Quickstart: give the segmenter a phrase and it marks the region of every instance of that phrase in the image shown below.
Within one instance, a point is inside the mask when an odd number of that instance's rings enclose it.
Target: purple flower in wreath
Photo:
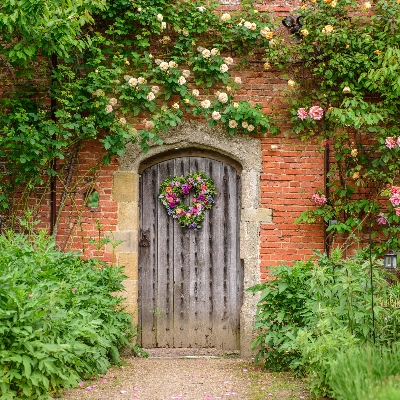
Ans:
[[[205,200],[205,196],[201,193],[197,196],[198,201],[204,201]]]
[[[171,202],[169,205],[170,208],[175,208],[177,204],[175,202]]]
[[[187,184],[182,184],[181,189],[182,187],[182,193],[186,195],[189,194],[190,189],[189,188]]]

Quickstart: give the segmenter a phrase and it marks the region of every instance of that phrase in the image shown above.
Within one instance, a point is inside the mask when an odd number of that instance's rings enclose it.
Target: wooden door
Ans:
[[[240,186],[240,176],[235,168],[225,163],[211,158],[187,156],[163,161],[144,170],[140,179],[139,285],[139,319],[141,343],[144,348],[161,347],[214,347],[226,350],[234,350],[239,348],[239,315],[242,302],[243,284],[243,274],[239,256]],[[170,217],[158,198],[159,187],[166,178],[176,175],[185,176],[194,172],[203,172],[213,179],[216,189],[216,194],[212,209],[207,211],[200,230],[189,230],[180,226],[177,221]]]

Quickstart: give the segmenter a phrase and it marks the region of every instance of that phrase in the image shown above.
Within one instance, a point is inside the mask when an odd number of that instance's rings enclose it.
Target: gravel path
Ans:
[[[69,400],[130,400],[134,399],[151,400],[179,399],[186,400],[205,400],[224,399],[247,400],[254,397],[250,395],[251,390],[254,379],[250,378],[252,371],[260,371],[259,367],[254,366],[251,360],[243,360],[236,357],[224,355],[223,357],[214,350],[205,350],[201,352],[194,353],[192,348],[189,353],[182,349],[153,349],[148,351],[151,358],[124,358],[126,365],[110,369],[106,376],[85,382],[83,387],[67,391],[63,394],[63,398]],[[282,392],[268,393],[268,388],[261,388],[265,391],[265,396],[256,398],[284,399],[295,398],[299,399],[303,391],[298,391],[296,396],[292,397],[286,389]],[[266,380],[265,385],[269,385]]]

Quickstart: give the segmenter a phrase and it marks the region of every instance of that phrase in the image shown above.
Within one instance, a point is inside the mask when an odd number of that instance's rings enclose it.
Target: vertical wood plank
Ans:
[[[227,165],[223,165],[224,201],[225,201],[224,208],[225,212],[223,244],[224,248],[224,309],[226,312],[227,323],[224,338],[223,349],[232,350],[236,349],[239,343],[238,324],[239,326],[238,314],[238,309],[241,305],[237,303],[237,271],[240,267],[239,258],[237,257],[239,244],[237,238],[239,237],[237,234],[238,208],[237,187],[237,175],[235,169]]]
[[[190,260],[191,256],[190,249],[190,234],[186,228],[183,228],[174,220],[174,309],[174,347],[191,347],[190,332],[192,328],[189,324],[190,314],[190,283],[191,279],[190,272]],[[174,171],[174,175],[181,176],[187,176],[189,172],[189,157],[175,159]]]
[[[213,316],[212,336],[214,347],[223,348],[224,337],[226,326],[226,313],[224,309],[224,273],[223,266],[224,258],[222,242],[224,231],[224,199],[223,174],[221,162],[213,162],[210,168],[210,174],[216,186],[216,196],[214,204],[210,212],[210,221],[209,225],[210,229],[209,240],[209,244],[211,252],[210,257],[210,266],[212,270],[210,282],[210,290],[212,290]]]
[[[158,266],[157,283],[158,290],[157,295],[157,307],[155,315],[157,323],[156,326],[157,347],[173,347],[173,338],[170,336],[173,331],[173,258],[174,234],[173,229],[174,221],[168,214],[166,209],[158,198],[157,205],[157,210],[158,220],[157,224],[158,246],[158,257],[157,262]],[[172,159],[158,164],[157,181],[154,190],[158,193],[160,187],[164,180],[174,174],[174,163]]]
[[[192,328],[191,339],[194,347],[207,347],[206,333],[208,335],[208,318],[205,320],[207,310],[206,310],[208,301],[207,296],[207,291],[205,285],[205,277],[204,273],[205,267],[204,249],[205,233],[206,231],[203,220],[202,228],[195,230],[189,232],[190,240],[190,275],[192,278],[190,282],[190,316],[189,324]],[[200,157],[192,157],[190,160],[190,173],[205,172],[206,160]],[[194,193],[189,197],[194,198]]]
[[[154,318],[154,310],[156,306],[156,290],[155,274],[157,267],[157,241],[156,232],[157,210],[157,193],[154,192],[154,186],[157,179],[157,173],[155,168],[151,168],[143,172],[141,179],[141,228],[142,232],[148,232],[150,241],[148,246],[139,246],[139,285],[140,289],[139,308],[141,328],[141,343],[143,347],[154,347],[157,345],[156,338],[156,322]]]

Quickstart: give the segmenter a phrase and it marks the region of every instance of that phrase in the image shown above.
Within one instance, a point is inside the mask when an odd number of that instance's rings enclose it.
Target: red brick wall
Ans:
[[[261,250],[260,259],[260,271],[262,280],[268,279],[268,267],[284,262],[291,264],[296,260],[313,257],[313,250],[323,251],[324,243],[324,229],[322,224],[310,225],[303,224],[299,225],[294,222],[301,212],[315,206],[311,200],[312,194],[324,187],[324,154],[319,145],[303,142],[290,135],[290,125],[282,124],[282,134],[276,137],[267,136],[260,138],[262,147],[263,169],[261,176],[261,202],[260,207],[273,209],[273,223],[262,225],[260,231]],[[67,241],[67,248],[84,251],[86,258],[96,255],[97,251],[93,245],[88,244],[88,237],[97,237],[96,218],[101,220],[103,232],[115,231],[117,223],[117,204],[112,199],[112,174],[119,168],[115,160],[111,165],[100,167],[95,186],[100,195],[100,208],[95,210],[90,210],[86,207],[79,221],[75,226],[75,235]],[[262,104],[264,112],[271,113],[273,109],[285,110],[287,91],[287,78],[275,70],[264,71],[261,59],[242,71],[238,71],[233,74],[241,77],[243,82],[241,90],[237,92],[236,100],[249,100]],[[95,162],[101,150],[97,144],[89,144],[80,152],[79,163],[82,172],[87,171]],[[292,8],[292,2],[280,1],[272,5],[267,2],[260,2],[259,10],[268,8],[275,11],[278,19],[288,14]],[[70,229],[68,221],[73,207],[68,205],[62,214],[58,240],[65,242],[65,237]],[[221,8],[225,11],[235,8],[224,4]],[[104,254],[103,260],[111,260],[111,254]],[[81,200],[77,199],[76,205],[81,205],[83,197],[81,193]]]
[[[263,224],[260,230],[261,252],[260,256],[261,280],[268,280],[268,267],[284,262],[292,264],[294,260],[311,258],[314,249],[322,251],[324,244],[323,224],[309,225],[299,225],[294,222],[301,212],[315,206],[311,200],[311,195],[324,186],[324,166],[323,153],[318,145],[302,142],[290,135],[290,125],[285,123],[281,126],[282,134],[276,137],[261,137],[263,168],[261,176],[261,202],[260,207],[273,209],[273,223]],[[62,249],[82,251],[85,257],[97,256],[96,247],[89,243],[89,238],[97,238],[96,220],[100,220],[102,227],[102,235],[116,230],[118,213],[117,204],[112,198],[112,186],[113,172],[118,170],[117,160],[113,160],[110,165],[100,167],[90,172],[102,156],[101,144],[87,142],[79,152],[74,168],[75,176],[68,189],[73,192],[67,197],[64,209],[61,213],[57,233],[57,241]],[[264,112],[271,113],[273,109],[285,110],[287,91],[287,77],[274,70],[264,71],[262,57],[242,71],[237,71],[234,75],[242,76],[243,86],[237,94],[237,100],[245,99],[262,104]],[[267,8],[275,11],[277,20],[288,14],[296,2],[282,1],[269,2],[258,2],[260,11]],[[89,187],[94,187],[100,194],[99,208],[91,209],[83,205],[85,194]],[[40,209],[40,216],[43,226],[49,226],[48,195]],[[57,195],[57,205],[61,200],[65,180],[58,180]],[[101,251],[101,259],[111,261],[111,254]],[[220,8],[225,11],[234,9],[234,6],[225,5]],[[62,170],[65,166],[59,162],[58,168]]]

